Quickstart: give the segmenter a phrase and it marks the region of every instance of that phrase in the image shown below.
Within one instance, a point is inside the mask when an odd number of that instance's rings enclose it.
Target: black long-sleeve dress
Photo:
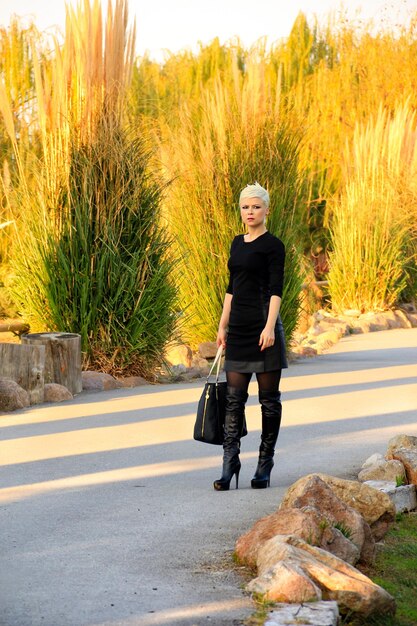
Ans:
[[[255,373],[272,371],[288,367],[286,353],[284,329],[279,316],[275,328],[275,344],[261,352],[259,344],[260,335],[265,326],[268,315],[270,298],[273,294],[282,297],[285,258],[285,247],[281,240],[267,231],[251,242],[245,242],[243,234],[236,236],[232,242],[228,267],[231,275],[226,292],[233,295],[226,343],[225,370],[246,373]]]

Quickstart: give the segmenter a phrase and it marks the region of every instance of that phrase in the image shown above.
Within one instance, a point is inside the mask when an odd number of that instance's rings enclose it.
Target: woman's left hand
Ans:
[[[275,341],[275,334],[274,329],[269,329],[265,327],[260,336],[259,346],[260,346],[261,351],[274,345]]]

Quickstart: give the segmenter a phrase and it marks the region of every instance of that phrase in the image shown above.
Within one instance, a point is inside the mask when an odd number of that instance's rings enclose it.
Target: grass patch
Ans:
[[[386,536],[384,548],[378,555],[374,565],[364,572],[371,580],[385,589],[395,598],[397,605],[396,616],[383,616],[362,618],[347,616],[342,623],[346,626],[416,626],[417,620],[417,513],[398,515],[395,523]]]

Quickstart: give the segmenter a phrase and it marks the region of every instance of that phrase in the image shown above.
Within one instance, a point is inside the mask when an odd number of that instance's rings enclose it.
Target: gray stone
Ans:
[[[371,480],[364,483],[388,495],[395,507],[397,513],[412,511],[417,508],[417,503],[416,486],[412,484],[410,485],[404,485],[397,487],[395,482],[385,481],[375,481]]]
[[[12,380],[1,376],[0,381],[0,411],[12,411],[26,407],[30,405],[29,393]]]
[[[83,371],[82,376],[83,390],[88,391],[101,391],[119,388],[123,386],[121,382],[117,380],[112,376],[106,373],[93,371]]]
[[[339,622],[339,612],[337,602],[333,601],[321,601],[298,604],[292,604],[280,603],[276,605],[263,625],[266,626],[285,626],[289,625],[306,626],[336,626]]]
[[[68,400],[73,399],[73,395],[65,386],[55,383],[48,383],[44,385],[44,402],[60,402]]]

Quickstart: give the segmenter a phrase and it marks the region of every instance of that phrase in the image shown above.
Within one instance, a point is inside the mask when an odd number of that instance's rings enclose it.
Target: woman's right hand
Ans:
[[[217,347],[223,346],[223,349],[227,348],[226,347],[226,343],[227,333],[226,329],[222,328],[219,328],[216,341]]]

